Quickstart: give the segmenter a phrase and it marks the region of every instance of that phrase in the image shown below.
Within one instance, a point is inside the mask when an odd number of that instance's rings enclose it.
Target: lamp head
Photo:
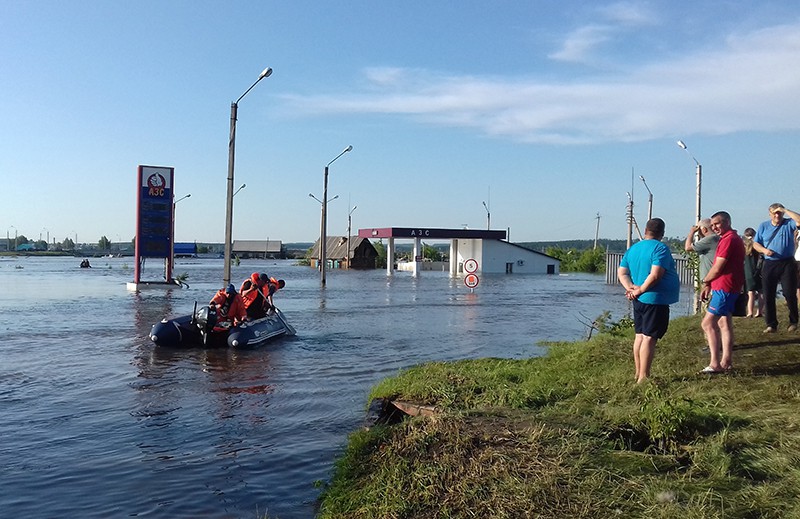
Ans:
[[[272,74],[273,70],[269,67],[268,67],[263,70],[259,76],[259,80],[269,77]]]
[[[685,150],[688,148],[682,140],[678,140],[677,143],[678,146]]]
[[[641,175],[639,177],[642,182],[645,182],[645,178]]]
[[[354,146],[350,145],[344,150],[343,154],[344,153],[351,151],[352,151],[353,147]]]

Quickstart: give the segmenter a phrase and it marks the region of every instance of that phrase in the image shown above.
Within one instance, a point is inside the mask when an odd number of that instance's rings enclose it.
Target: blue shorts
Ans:
[[[722,316],[732,315],[739,295],[738,293],[730,293],[718,290],[713,290],[707,311],[713,315]]]
[[[633,302],[634,327],[636,333],[659,339],[663,337],[667,330],[669,322],[669,305],[657,304],[646,304],[634,299]]]

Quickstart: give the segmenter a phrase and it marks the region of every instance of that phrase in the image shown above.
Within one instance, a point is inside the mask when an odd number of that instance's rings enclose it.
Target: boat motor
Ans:
[[[208,336],[216,325],[218,321],[216,311],[208,306],[204,306],[195,312],[194,318],[195,324],[198,328],[203,338],[203,345],[207,344]]]

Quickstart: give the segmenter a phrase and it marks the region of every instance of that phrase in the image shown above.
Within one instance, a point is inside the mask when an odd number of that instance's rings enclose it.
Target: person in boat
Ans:
[[[246,319],[247,315],[243,299],[240,294],[236,291],[234,285],[230,284],[226,289],[221,289],[214,295],[208,306],[216,311],[218,318],[218,323],[230,323],[234,326],[238,326]]]
[[[265,294],[267,298],[267,310],[270,311],[275,309],[273,298],[274,293],[281,289],[285,286],[285,280],[278,280],[274,278],[270,277],[267,283],[268,290]]]
[[[80,264],[80,268],[92,268],[88,259],[83,259]]]
[[[269,302],[267,298],[269,278],[265,273],[254,272],[251,276],[242,283],[240,291],[248,319],[258,319],[266,316],[268,308]]]

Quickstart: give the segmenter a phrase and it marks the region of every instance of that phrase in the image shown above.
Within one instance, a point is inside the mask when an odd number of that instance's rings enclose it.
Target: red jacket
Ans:
[[[246,310],[243,299],[239,293],[234,293],[229,301],[228,295],[223,288],[215,294],[210,303],[217,306],[218,322],[228,322],[233,321],[234,324],[241,322],[246,318]]]
[[[248,308],[261,299],[261,306],[265,303],[264,298],[260,296],[264,291],[268,289],[266,285],[259,285],[259,273],[256,272],[251,275],[249,279],[245,280],[242,284],[240,289],[240,293],[244,303],[244,307]]]

